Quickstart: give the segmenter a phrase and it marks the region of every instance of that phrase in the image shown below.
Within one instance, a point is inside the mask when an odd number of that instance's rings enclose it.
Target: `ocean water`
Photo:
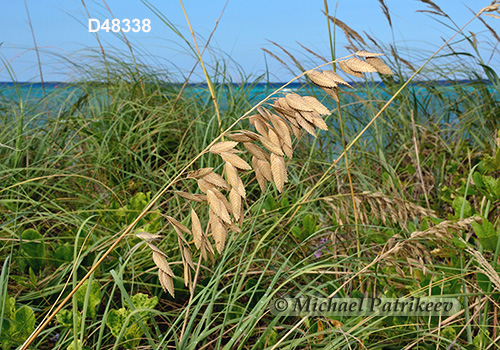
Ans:
[[[79,85],[58,82],[38,83],[22,83],[0,82],[0,111],[3,105],[14,104],[29,107],[31,114],[44,110],[50,110],[56,112],[63,104],[67,107],[70,103],[75,102],[85,93]],[[444,109],[449,109],[447,122],[451,122],[458,117],[454,111],[460,112],[459,104],[466,101],[459,101],[458,98],[470,95],[471,99],[477,92],[477,82],[463,81],[451,83],[451,82],[438,81],[430,83],[411,83],[407,89],[411,92],[410,96],[416,100],[411,102],[419,105],[423,113],[432,114]],[[285,84],[279,83],[258,83],[252,84],[225,86],[218,86],[219,105],[223,111],[240,93],[252,104],[257,103]],[[361,113],[362,107],[359,101],[368,99],[377,100],[378,106],[391,97],[390,89],[386,89],[383,83],[376,83],[359,85],[352,83],[355,88],[352,95],[348,93],[343,95],[343,106],[353,113]],[[321,89],[300,83],[291,83],[280,92],[282,93],[297,92],[302,95],[311,94],[318,96],[327,96]],[[190,84],[184,92],[187,96],[192,95],[202,99],[211,100],[207,84]],[[487,81],[481,81],[481,86],[486,87],[495,100],[500,100],[497,89]],[[330,108],[335,108],[333,101],[327,97],[322,101]],[[172,84],[173,88],[181,86]],[[456,91],[459,85],[460,92]]]

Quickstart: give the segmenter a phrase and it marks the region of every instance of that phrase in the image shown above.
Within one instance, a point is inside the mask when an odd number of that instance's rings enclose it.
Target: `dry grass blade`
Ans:
[[[307,111],[309,112],[314,110],[309,104],[304,101],[300,95],[293,93],[285,95],[286,102],[287,102],[289,106],[296,110],[301,111]]]
[[[242,170],[251,170],[251,168],[249,164],[241,158],[235,154],[230,153],[226,152],[223,152],[220,154],[224,161],[225,161],[229,163],[235,167]]]
[[[203,168],[193,171],[186,173],[186,178],[198,179],[203,177],[213,171],[213,168],[209,167],[210,168]]]
[[[353,70],[347,65],[345,61],[339,61],[338,63],[339,67],[344,73],[357,77],[362,78],[363,76],[363,74],[359,72]]]
[[[258,139],[258,134],[252,132],[250,131],[242,130],[240,131],[232,134],[228,134],[227,137],[234,141],[239,142],[251,142]]]
[[[366,61],[375,68],[378,73],[383,74],[392,75],[393,73],[392,71],[380,58],[376,57],[368,57],[367,56]]]
[[[228,152],[228,151],[233,149],[238,143],[239,142],[231,141],[225,141],[214,144],[209,150],[209,152],[217,154],[219,154],[223,152]]]
[[[340,84],[352,89],[353,89],[353,87],[345,81],[342,77],[332,70],[324,70],[323,73],[324,74],[330,78],[333,81],[338,84]]]
[[[198,216],[196,212],[191,208],[191,215],[192,229],[191,229],[193,237],[193,240],[197,249],[200,249],[202,245],[203,235],[203,230]]]
[[[368,73],[376,72],[377,70],[370,64],[366,62],[355,57],[353,57],[346,60],[342,61],[343,62],[352,70],[357,72]]]
[[[187,192],[179,191],[175,191],[173,192],[183,198],[197,202],[201,203],[207,201],[206,195],[198,194],[192,194]]]

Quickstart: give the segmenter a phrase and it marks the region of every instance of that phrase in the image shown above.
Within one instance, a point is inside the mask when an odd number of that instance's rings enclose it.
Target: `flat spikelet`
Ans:
[[[260,159],[269,160],[270,158],[268,154],[266,152],[256,145],[253,143],[247,142],[243,144],[246,150],[252,155]]]
[[[209,190],[207,192],[208,203],[211,210],[222,220],[227,223],[231,223],[231,220],[228,212],[226,207],[223,202],[217,197],[213,191]]]
[[[313,107],[313,109],[321,115],[326,115],[330,114],[330,111],[320,102],[314,97],[310,96],[304,96],[303,98],[307,103]]]
[[[307,72],[307,75],[313,83],[321,87],[332,88],[337,87],[337,83],[326,75],[320,72],[313,70]]]
[[[281,149],[280,145],[275,143],[268,138],[263,136],[262,135],[259,139],[263,146],[271,152],[271,153],[276,154],[282,156],[284,155],[283,151]]]
[[[250,165],[241,158],[235,154],[230,153],[226,152],[222,152],[220,155],[223,159],[225,161],[229,163],[235,167],[239,169],[246,170],[251,170],[251,169]]]
[[[243,130],[243,131],[237,133],[229,134],[228,133],[227,137],[234,141],[239,142],[251,142],[257,139],[258,135],[252,132]]]
[[[189,172],[186,174],[186,178],[190,178],[197,179],[201,178],[205,176],[213,171],[213,168],[209,168],[211,167],[207,168],[203,168],[193,171]]]
[[[219,174],[212,172],[203,177],[203,181],[204,180],[208,182],[217,187],[222,188],[226,190],[230,190],[230,187],[224,179]]]
[[[393,73],[392,71],[380,58],[376,57],[368,57],[367,56],[366,61],[374,67],[378,73],[383,74],[392,75]]]
[[[368,63],[358,58],[354,57],[353,57],[343,61],[351,70],[358,72],[365,73],[377,72],[376,71],[375,67],[374,67]]]
[[[333,81],[336,83],[347,87],[353,89],[353,87],[345,81],[342,77],[332,70],[325,70],[324,69],[323,74],[327,76]]]
[[[283,190],[284,184],[287,180],[286,170],[285,163],[283,157],[279,156],[275,154],[271,154],[271,169],[273,177],[274,182],[278,191],[281,193]]]
[[[357,77],[362,78],[363,76],[363,74],[357,71],[352,70],[346,63],[345,61],[339,61],[338,63],[339,67],[344,73]]]
[[[285,95],[286,102],[287,102],[289,106],[296,110],[305,111],[313,111],[313,108],[308,104],[304,101],[300,95],[293,93]]]
[[[193,236],[193,240],[197,249],[200,249],[202,245],[203,235],[203,230],[198,216],[195,211],[191,207],[191,219],[192,227],[191,231]]]
[[[231,141],[223,141],[225,142],[220,142],[213,145],[209,150],[209,152],[219,154],[223,152],[228,152],[228,151],[233,149],[238,143],[239,142]]]
[[[376,57],[384,55],[380,53],[376,53],[365,51],[367,50],[360,50],[356,52],[355,55],[362,57]]]
[[[206,195],[198,194],[192,194],[187,192],[179,191],[175,191],[173,192],[183,198],[197,202],[201,203],[207,201]]]

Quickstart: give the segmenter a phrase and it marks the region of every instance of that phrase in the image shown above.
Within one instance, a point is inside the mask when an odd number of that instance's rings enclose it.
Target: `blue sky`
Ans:
[[[80,74],[67,62],[79,63],[90,50],[99,48],[95,33],[89,33],[87,9],[91,17],[103,21],[107,18],[151,19],[151,30],[147,33],[128,33],[127,38],[142,61],[170,72],[179,79],[193,67],[195,59],[187,49],[187,44],[146,6],[144,2],[137,0],[94,0],[26,0],[42,63],[42,73],[45,81],[69,81]],[[321,55],[329,57],[327,22],[322,12],[325,4],[320,0],[307,1],[293,0],[282,1],[272,0],[229,0],[225,11],[211,42],[213,53],[207,52],[204,57],[211,68],[224,54],[230,66],[229,73],[238,81],[237,65],[247,74],[263,74],[269,66],[272,81],[285,81],[292,77],[291,73],[269,55],[266,60],[262,47],[279,54],[278,49],[266,40],[272,40],[283,46],[298,58],[308,67],[321,62],[305,52],[296,42],[301,43]],[[393,32],[389,26],[377,0],[331,0],[327,2],[331,13],[337,8],[338,18],[360,33],[366,32],[383,44],[396,43],[403,55],[425,57],[443,43],[442,38],[447,38],[452,34],[452,30],[439,23],[428,14],[414,11],[428,8],[422,2],[414,0],[385,0],[392,18]],[[40,75],[24,0],[0,0],[0,60],[0,81],[40,81]],[[223,0],[184,0],[184,5],[201,48],[210,34],[225,4]],[[476,11],[489,4],[490,0],[434,0],[460,27],[473,16],[468,7]],[[150,0],[150,4],[155,7],[191,42],[193,42],[179,0]],[[121,37],[111,32],[100,31],[98,35],[106,51],[116,50],[123,57],[128,51]],[[480,42],[487,37],[491,37],[481,22],[477,21],[467,29],[477,34]],[[340,29],[337,33],[338,55],[349,54],[343,47],[348,43]],[[499,29],[500,19],[484,18],[492,28]],[[198,69],[192,80],[199,81],[203,79]],[[288,62],[287,57],[280,53],[280,57]],[[498,66],[495,55],[492,64]],[[112,16],[104,5],[109,5]]]

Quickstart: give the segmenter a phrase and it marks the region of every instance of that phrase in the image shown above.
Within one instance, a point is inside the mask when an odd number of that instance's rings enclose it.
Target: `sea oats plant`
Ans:
[[[292,159],[293,155],[292,133],[298,140],[304,131],[316,138],[316,129],[326,130],[329,128],[323,118],[331,113],[322,103],[312,96],[301,96],[295,93],[287,93],[283,97],[270,100],[268,109],[262,106],[269,100],[264,100],[256,107],[257,113],[247,117],[252,126],[254,130],[241,130],[231,133],[227,129],[221,136],[228,138],[232,141],[220,141],[210,146],[207,151],[220,157],[222,161],[225,177],[210,168],[204,168],[192,171],[184,175],[184,179],[195,180],[201,193],[191,193],[177,190],[176,194],[190,201],[191,205],[208,204],[208,222],[202,226],[197,210],[191,207],[190,213],[191,229],[172,217],[166,216],[177,235],[184,268],[184,283],[193,291],[193,281],[191,271],[196,271],[193,261],[189,242],[185,235],[191,238],[204,260],[215,253],[209,239],[211,235],[216,250],[221,253],[225,246],[229,232],[241,233],[244,216],[244,202],[246,198],[246,190],[241,175],[252,170],[261,190],[264,191],[268,182],[274,183],[278,192],[282,193],[288,180],[285,157]],[[392,74],[390,68],[379,58],[382,54],[360,50],[352,57],[336,61],[340,69],[351,76],[361,77],[366,73]],[[168,263],[167,256],[151,242],[159,236],[141,232],[138,236],[143,239],[152,250],[152,257],[158,269],[159,280],[163,288],[174,296],[173,272]],[[354,88],[333,70],[310,70],[306,73],[313,83],[320,87],[336,101],[338,101],[339,85]],[[243,158],[251,158],[251,165]]]

